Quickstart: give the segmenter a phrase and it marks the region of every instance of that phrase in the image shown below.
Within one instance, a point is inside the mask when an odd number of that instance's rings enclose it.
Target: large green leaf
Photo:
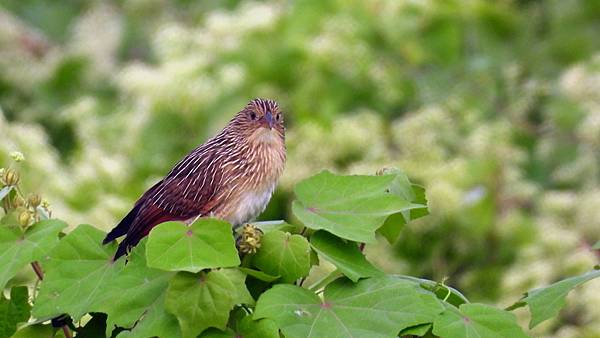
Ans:
[[[274,230],[267,233],[262,237],[261,246],[253,260],[254,265],[269,275],[276,275],[281,276],[282,281],[288,283],[292,282],[301,277],[308,275],[310,268],[310,247],[308,241],[302,236],[298,235],[294,235],[277,230]]]
[[[295,188],[295,192],[297,199],[293,204],[292,209],[295,215],[308,227],[315,230],[323,229],[343,238],[359,242],[375,242],[375,232],[390,215],[417,208],[422,208],[422,205],[413,204],[399,196],[388,191],[396,175],[373,176],[340,176],[324,171],[299,183]]]
[[[235,304],[238,292],[236,287],[225,272],[220,270],[216,271],[204,272],[196,274],[185,272],[178,272],[169,284],[165,304],[168,311],[177,317],[184,338],[194,338],[206,329],[210,327],[225,329],[230,311]]]
[[[182,337],[181,331],[176,317],[173,315],[167,312],[164,305],[166,292],[155,300],[141,319],[132,330],[119,333],[118,338],[137,338],[160,337],[178,338]]]
[[[323,257],[335,265],[342,273],[355,282],[360,278],[381,275],[382,273],[370,263],[360,251],[356,243],[349,241],[345,241],[325,231],[320,230],[313,234],[310,239],[311,246]]]
[[[6,284],[18,271],[29,263],[35,261],[42,259],[58,242],[58,233],[68,225],[58,220],[46,220],[37,223],[27,229],[24,235],[20,229],[16,227],[0,226],[0,291],[4,288]]]
[[[560,281],[549,286],[529,291],[526,295],[518,304],[526,303],[529,307],[531,314],[530,329],[544,321],[557,315],[562,307],[566,304],[565,298],[569,292],[578,286],[590,280],[600,277],[600,270],[593,270],[582,275],[568,278]]]
[[[80,225],[73,231],[63,238],[60,242],[49,254],[49,258],[43,261],[43,268],[47,271],[34,306],[33,315],[38,318],[51,317],[65,313],[71,315],[74,320],[79,320],[85,313],[100,310],[106,286],[114,282],[119,272],[123,269],[124,263],[123,259],[113,262],[112,258],[116,249],[116,243],[111,243],[105,246],[101,245],[105,233],[89,225]]]
[[[230,224],[221,220],[206,218],[201,218],[189,226],[179,222],[169,222],[158,225],[150,232],[146,252],[147,261],[150,267],[171,271],[181,271],[198,272],[203,269],[210,268],[238,266],[240,263]]]
[[[446,338],[462,338],[466,337],[495,338],[504,338],[508,337],[513,338],[528,337],[519,326],[516,321],[516,317],[512,313],[483,304],[471,303],[461,305],[459,309],[449,305],[446,310],[435,319],[433,326],[433,333],[438,336]]]
[[[377,277],[362,280],[355,284],[346,279],[339,279],[327,286],[322,299],[311,291],[292,285],[277,285],[263,294],[258,300],[253,319],[269,318],[274,320],[287,338],[326,337],[330,338],[365,337],[375,338],[384,337],[395,337],[402,329],[420,324],[432,322],[437,315],[444,310],[440,301],[432,294],[421,289],[413,283],[404,280],[388,277]]]
[[[115,326],[130,328],[137,322],[144,313],[158,302],[162,304],[170,278],[174,275],[174,273],[147,267],[146,262],[145,253],[146,239],[143,239],[133,250],[128,258],[128,262],[109,284],[100,286],[103,291],[99,301],[100,305],[98,310],[108,314],[107,327],[107,336],[109,336]]]
[[[23,286],[21,287],[12,287],[10,294],[10,299],[5,299],[3,294],[0,291],[0,338],[7,338],[12,336],[16,332],[17,324],[27,322],[30,316],[30,306],[28,302],[28,288]]]

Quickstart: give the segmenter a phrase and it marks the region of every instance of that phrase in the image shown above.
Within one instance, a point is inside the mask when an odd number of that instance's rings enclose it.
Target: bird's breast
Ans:
[[[224,209],[221,218],[225,219],[236,227],[250,221],[255,219],[258,215],[264,211],[270,199],[275,188],[275,183],[264,187],[261,189],[252,190],[241,192],[233,198],[228,208]]]

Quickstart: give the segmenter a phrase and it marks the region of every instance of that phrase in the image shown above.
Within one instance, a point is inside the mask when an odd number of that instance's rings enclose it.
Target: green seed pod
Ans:
[[[21,226],[24,227],[28,226],[31,219],[31,214],[27,211],[23,211],[19,214],[18,219],[18,221]]]
[[[20,179],[19,173],[16,171],[12,169],[6,169],[2,177],[3,183],[8,186],[14,186],[18,184]]]
[[[36,208],[41,204],[42,200],[41,196],[38,194],[31,194],[28,198],[28,205],[31,207]]]

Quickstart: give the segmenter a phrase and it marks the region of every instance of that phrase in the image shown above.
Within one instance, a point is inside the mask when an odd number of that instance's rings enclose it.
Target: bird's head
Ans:
[[[284,138],[285,131],[283,114],[280,110],[279,105],[273,100],[257,98],[249,102],[246,106],[234,119],[236,125],[242,135],[252,142],[269,143],[280,143]]]

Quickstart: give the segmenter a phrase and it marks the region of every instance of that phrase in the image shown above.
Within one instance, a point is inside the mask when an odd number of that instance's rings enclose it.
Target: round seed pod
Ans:
[[[18,221],[21,226],[25,227],[29,225],[31,218],[32,218],[30,213],[27,211],[22,211],[19,215],[18,217]]]

